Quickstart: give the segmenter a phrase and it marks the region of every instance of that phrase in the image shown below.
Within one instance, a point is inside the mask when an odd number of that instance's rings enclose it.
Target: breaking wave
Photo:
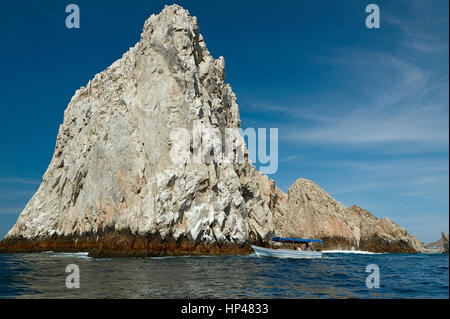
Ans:
[[[93,257],[89,257],[88,254],[90,253],[86,252],[77,252],[73,253],[65,252],[60,252],[46,251],[41,253],[44,254],[54,257],[71,258],[75,258],[90,259]]]
[[[382,253],[378,253],[366,251],[354,250],[324,250],[323,252],[324,254],[329,253],[341,253],[358,254],[384,254]]]

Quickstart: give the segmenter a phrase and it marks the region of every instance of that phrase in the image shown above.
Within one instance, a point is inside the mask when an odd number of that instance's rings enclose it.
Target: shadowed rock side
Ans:
[[[355,249],[376,252],[423,252],[423,246],[417,238],[407,233],[405,229],[392,222],[387,218],[378,218],[366,210],[356,206],[346,208],[334,199],[324,190],[309,180],[300,178],[289,188],[287,195],[275,186],[274,182],[265,176],[257,175],[260,186],[261,194],[265,199],[273,213],[273,223],[276,235],[283,237],[293,237],[323,239],[323,249]]]
[[[177,5],[168,6],[158,15],[152,15],[145,23],[139,42],[108,68],[75,93],[64,113],[64,120],[59,130],[53,157],[40,186],[0,245],[1,251],[40,251],[44,250],[87,251],[97,255],[151,255],[201,253],[233,253],[249,251],[249,243],[261,243],[268,240],[273,232],[271,211],[260,195],[253,166],[248,160],[238,163],[198,163],[176,164],[171,160],[170,153],[173,142],[170,135],[174,129],[185,128],[192,134],[193,125],[219,129],[240,127],[239,109],[232,89],[225,81],[224,59],[211,57],[198,28],[196,18]],[[236,149],[247,155],[244,139],[238,134],[233,138]]]

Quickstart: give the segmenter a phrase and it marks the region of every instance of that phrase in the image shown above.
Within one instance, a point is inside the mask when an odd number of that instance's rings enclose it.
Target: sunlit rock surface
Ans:
[[[98,74],[84,87],[76,91],[64,113],[64,120],[59,130],[54,155],[37,192],[28,203],[1,245],[20,249],[96,249],[103,252],[110,251],[130,250],[137,254],[215,253],[249,251],[248,242],[260,243],[268,239],[273,231],[271,212],[259,193],[251,163],[247,160],[237,163],[199,163],[177,164],[171,160],[170,153],[172,143],[170,134],[176,128],[187,128],[190,132],[196,122],[206,127],[225,128],[240,128],[239,111],[235,96],[230,86],[225,83],[225,63],[223,58],[214,59],[210,54],[199,31],[196,18],[177,5],[168,6],[158,15],[153,15],[145,22],[140,41],[106,70]],[[238,134],[236,142],[247,152],[243,138]]]
[[[277,188],[272,180],[258,174],[261,193],[265,199],[273,213],[273,219],[276,235],[283,237],[312,238],[323,240],[323,249],[354,249],[378,252],[423,252],[423,245],[417,238],[411,235],[403,228],[386,218],[378,218],[366,210],[356,206],[352,206],[348,209],[334,199],[323,189],[309,180],[300,178],[289,188],[287,195]]]

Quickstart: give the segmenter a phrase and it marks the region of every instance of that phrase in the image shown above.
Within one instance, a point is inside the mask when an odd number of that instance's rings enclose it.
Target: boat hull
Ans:
[[[283,249],[270,249],[252,245],[252,247],[256,254],[260,257],[267,257],[284,258],[307,259],[314,259],[322,257],[322,251],[302,251]]]

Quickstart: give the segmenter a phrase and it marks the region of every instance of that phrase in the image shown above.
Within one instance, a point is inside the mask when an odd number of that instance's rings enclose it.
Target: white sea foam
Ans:
[[[178,255],[174,256],[163,256],[147,257],[145,258],[153,259],[157,259],[155,260],[162,259],[181,258],[214,258],[218,256],[216,255]]]
[[[199,256],[187,255],[178,255],[174,256],[161,256],[147,257],[145,258],[158,260],[160,259],[164,259],[181,258],[197,257],[201,257]]]
[[[376,253],[367,251],[353,250],[324,250],[323,253],[341,253],[358,254],[383,254],[381,253]]]
[[[79,258],[86,259],[90,259],[93,257],[89,257],[88,254],[90,253],[86,252],[78,252],[74,253],[66,252],[62,252],[44,251],[46,252],[42,252],[42,254],[46,254],[53,257],[72,258]]]

